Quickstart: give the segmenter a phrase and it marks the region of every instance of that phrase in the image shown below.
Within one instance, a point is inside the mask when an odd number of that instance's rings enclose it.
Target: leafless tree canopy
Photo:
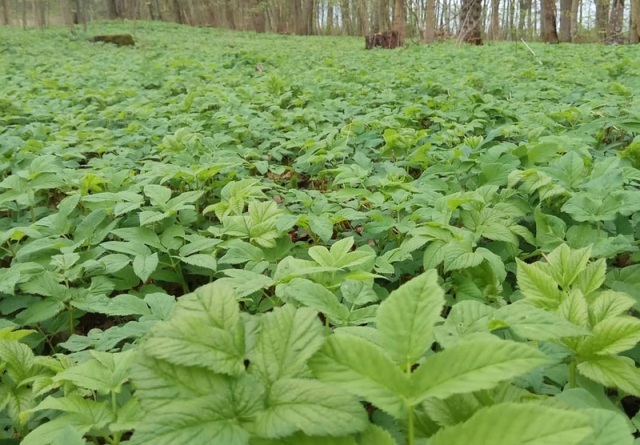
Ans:
[[[440,38],[457,37],[459,41],[479,43],[485,40],[518,39],[566,42],[638,43],[640,39],[640,0],[186,0],[0,0],[0,23],[26,27],[40,27],[65,24],[74,30],[87,29],[88,24],[95,20],[154,20],[171,21],[192,26],[206,26],[250,31],[305,35],[371,35],[392,30],[398,32],[401,40],[420,39],[431,42]]]

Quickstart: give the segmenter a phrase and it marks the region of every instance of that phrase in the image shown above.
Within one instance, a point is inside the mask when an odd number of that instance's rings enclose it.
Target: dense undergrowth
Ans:
[[[532,45],[535,56],[518,44],[460,48],[448,43],[366,53],[359,39],[266,36],[145,23],[96,25],[95,32],[135,32],[137,48],[96,45],[63,29],[28,31],[0,28],[0,402],[3,443],[46,444],[338,444],[630,445],[639,426],[640,304],[640,190],[640,60],[637,47]]]

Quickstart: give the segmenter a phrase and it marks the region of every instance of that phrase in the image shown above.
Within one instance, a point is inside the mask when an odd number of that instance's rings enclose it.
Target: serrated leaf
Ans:
[[[129,378],[129,370],[136,357],[135,353],[132,349],[128,351],[119,353],[111,353],[92,351],[93,359],[67,369],[57,374],[53,379],[56,382],[70,382],[79,387],[96,391],[101,394],[107,394],[111,392],[120,393],[122,386]]]
[[[592,335],[586,338],[581,344],[578,353],[583,356],[598,355],[611,355],[626,351],[634,347],[640,340],[640,320],[632,317],[621,317],[609,318],[604,320],[595,325],[592,330]]]
[[[480,339],[465,342],[430,356],[425,359],[411,377],[413,388],[412,400],[415,404],[430,397],[439,398],[445,398],[455,394],[465,393],[492,388],[501,382],[527,373],[540,366],[550,362],[543,353],[527,345],[504,340],[496,340]]]
[[[580,291],[576,290],[571,290],[565,297],[557,309],[556,312],[559,316],[578,326],[586,327],[590,327],[589,318],[589,307],[587,301]]]
[[[298,302],[303,305],[323,314],[331,321],[343,324],[349,319],[349,312],[347,308],[340,303],[335,295],[323,286],[306,279],[297,278],[292,280],[285,290],[285,296]]]
[[[370,424],[368,428],[357,436],[357,441],[358,445],[397,445],[397,443],[390,433],[385,430],[379,426],[372,424]]]
[[[267,398],[267,408],[259,413],[256,419],[256,432],[259,436],[269,438],[279,438],[288,436],[299,431],[311,436],[344,436],[362,431],[366,428],[368,421],[366,412],[355,396],[326,384],[314,380],[296,379],[282,379],[277,381],[272,385]]]
[[[521,404],[505,403],[480,410],[467,421],[458,425],[441,430],[429,439],[429,445],[515,445],[581,445],[593,432],[587,416],[578,412],[567,411],[533,404]]]
[[[586,335],[589,333],[586,329],[579,327],[552,313],[535,307],[525,303],[516,303],[497,309],[494,315],[494,320],[499,320],[506,324],[512,332],[521,338],[540,341],[547,341],[567,337],[572,337]]]
[[[440,314],[444,305],[444,292],[438,284],[438,276],[435,270],[430,270],[404,284],[390,294],[388,298],[380,304],[376,318],[376,325],[380,334],[383,345],[394,361],[408,369],[421,357],[433,342],[433,327],[440,318]]]
[[[134,274],[144,282],[146,282],[150,276],[156,269],[159,261],[157,252],[155,252],[149,255],[139,255],[134,258],[133,265]]]
[[[640,397],[640,373],[636,367],[634,361],[626,357],[612,356],[592,356],[587,360],[578,364],[578,371],[582,374],[590,379],[603,385],[609,387],[619,388],[628,393]]]
[[[151,356],[180,366],[200,366],[215,372],[232,375],[237,375],[244,370],[244,330],[240,317],[238,305],[233,291],[229,287],[217,282],[198,288],[194,293],[182,297],[176,307],[170,321],[157,324],[142,349]]]
[[[604,258],[598,260],[587,265],[578,275],[573,283],[573,287],[579,289],[585,296],[589,296],[593,292],[600,288],[605,281],[606,273],[606,262]]]
[[[181,261],[187,264],[203,268],[213,271],[217,271],[217,263],[215,258],[213,255],[203,254],[195,254],[185,257],[180,257]]]
[[[624,293],[608,290],[606,290],[597,294],[589,306],[590,318],[592,325],[595,325],[608,318],[616,317],[627,313],[636,303],[634,299]]]
[[[465,269],[477,266],[482,263],[484,259],[482,255],[472,251],[472,247],[470,242],[465,242],[461,241],[459,242],[452,242],[447,245],[447,248],[444,254],[444,263],[445,271],[449,271]]]
[[[568,290],[570,285],[572,284],[581,272],[583,272],[589,260],[592,248],[588,247],[581,249],[573,250],[565,244],[562,244],[547,255],[548,269],[554,279],[560,286],[563,290]]]
[[[555,309],[561,302],[561,294],[555,281],[552,277],[540,268],[538,264],[528,264],[516,258],[517,266],[517,277],[518,285],[522,293],[536,305],[548,309]]]
[[[274,382],[278,379],[296,377],[300,376],[306,368],[306,361],[320,348],[324,341],[323,328],[315,312],[306,308],[296,309],[292,306],[286,305],[262,316],[260,323],[260,329],[255,347],[250,357],[250,370],[268,382]]]
[[[394,364],[390,357],[380,348],[364,339],[345,334],[332,336],[326,340],[323,346],[309,361],[309,366],[316,377],[322,381],[331,382],[337,387],[356,395],[364,398],[379,408],[400,419],[408,418],[404,398],[410,393],[409,380]]]

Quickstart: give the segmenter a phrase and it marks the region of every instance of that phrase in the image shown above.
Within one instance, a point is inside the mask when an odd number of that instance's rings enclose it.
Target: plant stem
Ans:
[[[577,386],[577,363],[575,359],[575,357],[571,362],[569,366],[569,387],[572,388],[576,388]]]
[[[415,445],[415,431],[413,415],[413,406],[407,403],[408,419],[408,432],[407,445]],[[405,365],[405,371],[408,377],[411,378],[412,366],[408,361]]]

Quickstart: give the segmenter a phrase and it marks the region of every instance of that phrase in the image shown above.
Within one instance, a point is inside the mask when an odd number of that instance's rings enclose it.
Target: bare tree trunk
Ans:
[[[631,0],[631,5],[630,20],[631,24],[630,29],[630,43],[636,44],[640,42],[640,0]]]
[[[580,0],[572,0],[570,13],[571,17],[570,24],[571,22],[571,42],[577,43],[578,35],[578,15]]]
[[[488,38],[491,40],[498,40],[500,32],[500,21],[499,10],[500,0],[491,0],[491,19],[489,29],[489,34]]]
[[[107,6],[108,18],[111,20],[119,19],[120,18],[118,9],[118,5],[116,4],[116,0],[107,0],[106,5]]]
[[[182,8],[180,2],[180,0],[173,0],[173,6],[175,21],[180,24],[185,24],[185,20]]]
[[[334,13],[333,6],[330,2],[327,7],[327,26],[326,24],[327,30],[327,34],[332,35],[333,33],[333,26],[334,26],[333,22],[334,16],[333,18]]]
[[[367,6],[367,0],[358,0],[358,12],[360,23],[361,29],[361,33],[365,36],[369,34],[369,20]]]
[[[522,36],[524,33],[525,25],[529,23],[531,14],[531,0],[519,0],[519,14],[518,31],[518,35]],[[526,19],[529,18],[529,21]]]
[[[560,3],[561,7],[560,16],[560,29],[559,38],[560,42],[571,42],[571,12],[572,8],[573,0],[561,0]]]
[[[342,20],[343,28],[347,35],[352,35],[352,28],[350,8],[349,0],[343,0],[341,4],[341,16]]]
[[[609,21],[609,25],[607,35],[606,43],[611,44],[622,44],[624,40],[622,33],[622,27],[624,12],[624,0],[613,0],[613,5],[611,11],[611,16]]]
[[[2,10],[3,24],[6,25],[10,24],[10,16],[8,0],[2,0],[1,4],[2,6]]]
[[[541,37],[544,42],[549,43],[558,43],[559,39],[558,38],[556,22],[556,11],[555,0],[541,0]]]
[[[147,0],[147,5],[149,12],[150,19],[154,21],[159,19],[158,12],[158,8],[157,1],[151,0]]]
[[[402,45],[404,40],[406,36],[406,7],[405,0],[395,0],[394,17],[394,21],[393,26],[399,34],[399,44]]]
[[[481,27],[482,5],[481,0],[462,0],[460,11],[460,26],[458,36],[458,41],[480,45],[482,44],[482,31]]]
[[[266,32],[266,6],[263,0],[252,0],[251,4],[251,10],[253,26],[254,30],[259,33],[263,33]]]
[[[424,35],[423,37],[426,42],[429,43],[433,42],[435,40],[436,22],[436,0],[426,0],[426,15]]]
[[[603,42],[606,37],[608,25],[609,7],[609,0],[595,0],[596,8],[596,32],[598,37],[598,41]]]

